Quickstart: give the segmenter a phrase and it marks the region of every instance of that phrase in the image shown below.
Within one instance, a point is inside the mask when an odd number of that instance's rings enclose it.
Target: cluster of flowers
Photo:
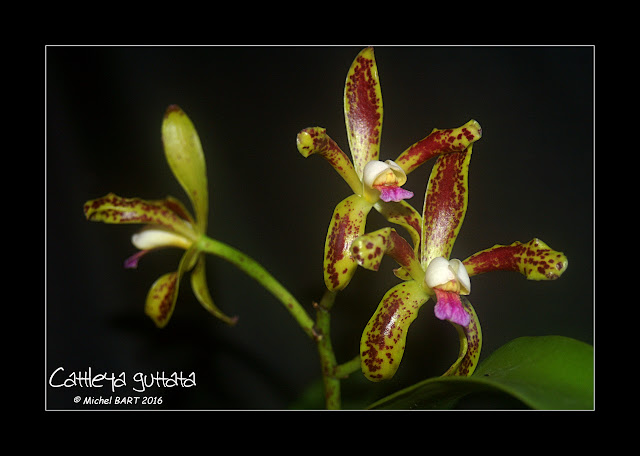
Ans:
[[[471,291],[470,277],[494,270],[518,271],[530,280],[554,280],[567,269],[567,258],[538,239],[490,247],[461,261],[450,257],[467,209],[468,193],[468,174],[473,145],[483,134],[478,122],[471,120],[459,128],[433,130],[429,135],[409,147],[394,160],[379,161],[383,111],[380,84],[373,49],[367,48],[358,53],[348,73],[344,93],[344,111],[352,161],[321,127],[306,128],[297,135],[297,147],[302,156],[321,155],[344,179],[353,192],[335,206],[326,237],[323,268],[326,288],[333,293],[342,290],[349,284],[358,266],[377,271],[384,255],[388,255],[400,265],[394,272],[401,281],[385,294],[363,332],[360,346],[361,368],[366,378],[375,381],[391,378],[397,370],[404,352],[407,332],[422,306],[433,298],[435,317],[452,323],[458,331],[461,346],[458,359],[444,375],[471,375],[478,361],[482,340],[478,317],[467,297]],[[87,219],[109,223],[138,223],[146,226],[131,239],[139,251],[125,262],[125,267],[136,267],[140,258],[150,251],[168,246],[185,249],[177,270],[162,276],[152,285],[146,300],[146,312],[160,328],[166,325],[174,309],[182,275],[190,270],[193,290],[200,303],[215,316],[230,324],[236,321],[216,308],[207,288],[202,240],[206,233],[208,198],[205,160],[196,130],[184,111],[172,105],[166,112],[162,126],[162,137],[167,160],[174,174],[188,195],[195,210],[195,218],[174,198],[152,201],[120,197],[112,193],[86,203],[84,209]],[[409,174],[432,157],[435,161],[427,186],[421,214],[407,202],[414,194],[403,188]],[[408,241],[390,226],[367,234],[365,221],[373,207],[388,221],[403,228],[409,235]]]

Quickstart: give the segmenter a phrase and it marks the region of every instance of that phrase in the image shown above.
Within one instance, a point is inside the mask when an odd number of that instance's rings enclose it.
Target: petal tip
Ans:
[[[170,114],[175,113],[182,114],[183,112],[181,108],[177,105],[175,104],[171,104],[173,105],[169,105],[165,112],[165,118],[169,116]]]

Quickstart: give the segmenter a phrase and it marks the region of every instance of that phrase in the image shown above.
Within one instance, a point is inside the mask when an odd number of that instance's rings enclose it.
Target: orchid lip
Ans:
[[[409,191],[397,186],[377,185],[373,187],[379,191],[380,191],[380,199],[385,202],[398,202],[403,200],[408,199],[414,196],[413,192]]]
[[[172,246],[187,249],[191,246],[192,242],[183,236],[167,230],[159,228],[146,228],[132,236],[132,242],[134,246],[141,250],[148,250],[154,248]]]
[[[453,292],[436,289],[437,302],[434,308],[434,313],[438,319],[450,321],[464,327],[468,326],[470,322],[470,315],[466,312],[458,294]]]

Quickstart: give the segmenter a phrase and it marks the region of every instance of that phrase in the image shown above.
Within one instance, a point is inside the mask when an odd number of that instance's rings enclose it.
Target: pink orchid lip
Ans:
[[[403,189],[402,187],[386,185],[379,185],[373,187],[380,191],[380,199],[385,202],[398,202],[403,200],[408,199],[414,196],[413,192]]]
[[[447,320],[453,323],[466,327],[470,324],[470,316],[463,307],[459,294],[453,292],[441,290],[436,288],[434,290],[436,294],[437,300],[434,310],[436,317],[441,320]]]

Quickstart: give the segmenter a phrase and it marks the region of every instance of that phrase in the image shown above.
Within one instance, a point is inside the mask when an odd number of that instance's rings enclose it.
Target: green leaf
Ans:
[[[556,410],[592,410],[594,406],[593,346],[564,336],[520,337],[502,346],[481,363],[471,377],[443,377],[431,378],[395,393],[372,404],[369,409],[444,409],[454,407],[461,398],[476,393],[501,393],[512,397],[533,409]]]

